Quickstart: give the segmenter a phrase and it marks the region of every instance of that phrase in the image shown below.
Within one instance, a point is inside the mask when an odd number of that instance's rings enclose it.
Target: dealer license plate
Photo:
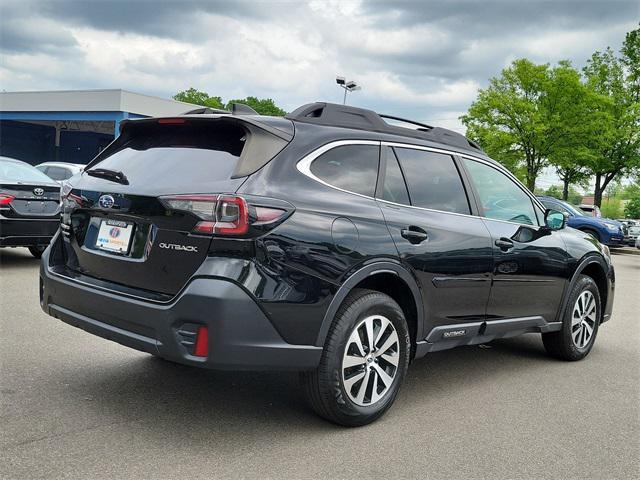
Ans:
[[[131,223],[113,220],[102,220],[100,226],[96,243],[96,247],[103,250],[125,254],[128,253],[129,249],[134,225]]]

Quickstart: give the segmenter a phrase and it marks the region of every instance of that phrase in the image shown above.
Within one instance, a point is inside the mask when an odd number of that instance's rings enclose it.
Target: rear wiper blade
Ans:
[[[96,177],[101,178],[121,184],[125,185],[129,185],[129,181],[122,171],[117,171],[101,168],[95,168],[93,169],[87,170],[84,172],[88,175]]]

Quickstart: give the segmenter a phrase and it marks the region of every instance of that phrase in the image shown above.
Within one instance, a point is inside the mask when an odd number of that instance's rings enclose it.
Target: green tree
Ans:
[[[572,100],[584,96],[579,75],[568,62],[562,62],[553,69],[548,64],[537,65],[526,59],[515,61],[497,77],[491,79],[488,87],[479,91],[477,99],[473,102],[467,114],[460,118],[467,128],[467,134],[483,146],[487,153],[518,175],[523,177],[528,188],[534,192],[536,179],[552,157],[570,183],[577,180],[578,172],[569,171],[566,165],[576,161],[576,152],[571,149],[572,142],[577,141],[566,125],[572,121],[571,127],[575,130],[576,119],[582,115],[584,108],[574,107]],[[573,152],[569,158],[566,152]]]
[[[572,204],[576,205],[580,204],[583,196],[575,187],[569,186],[567,194],[567,198],[562,198],[564,197],[563,186],[555,185],[551,185],[548,189],[538,192],[539,194],[549,196],[556,198],[565,200]]]
[[[584,85],[579,72],[566,61],[561,61],[557,67],[551,71],[551,82],[549,82],[549,98],[554,101],[555,110],[549,120],[558,136],[554,144],[550,148],[548,157],[549,163],[553,165],[558,176],[563,181],[562,199],[568,200],[571,185],[585,183],[590,177],[589,162],[593,160],[593,139],[598,137],[602,115],[599,110],[598,97]]]
[[[636,219],[640,219],[640,195],[638,195],[633,198],[626,204],[624,212],[626,218]]]
[[[253,96],[249,96],[243,99],[230,100],[225,107],[230,110],[232,103],[240,103],[249,106],[261,115],[280,116],[284,116],[287,112],[277,106],[273,100],[269,98],[265,99],[259,99]]]
[[[207,93],[196,89],[192,87],[187,90],[179,92],[172,97],[176,100],[196,105],[218,109],[224,109],[224,106],[221,97],[211,96]]]
[[[587,85],[599,98],[601,117],[600,134],[591,146],[593,153],[592,158],[589,162],[589,167],[595,177],[594,203],[601,207],[603,194],[610,182],[627,175],[632,175],[640,169],[640,83],[638,79],[638,66],[636,62],[640,55],[640,35],[638,29],[627,34],[621,52],[621,58],[616,57],[615,53],[609,48],[604,52],[595,52],[583,70],[587,81]]]
[[[620,197],[625,200],[630,200],[636,197],[640,197],[640,178],[639,180],[628,184],[622,187],[620,194]]]

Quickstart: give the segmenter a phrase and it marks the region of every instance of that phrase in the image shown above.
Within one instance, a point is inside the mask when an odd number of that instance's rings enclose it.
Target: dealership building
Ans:
[[[59,161],[86,164],[118,135],[120,122],[126,119],[178,115],[195,108],[194,105],[163,98],[150,96],[118,89],[103,90],[0,92],[0,155],[19,159],[35,165],[47,161]]]

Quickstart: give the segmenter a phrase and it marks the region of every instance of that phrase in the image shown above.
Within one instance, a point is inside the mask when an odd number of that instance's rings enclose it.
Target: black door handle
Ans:
[[[428,236],[427,232],[420,228],[415,226],[409,226],[409,227],[401,230],[401,236],[406,239],[413,244],[418,244],[426,240]]]
[[[514,247],[514,243],[510,239],[506,238],[503,237],[495,241],[495,245],[501,249],[503,251],[507,251],[513,248]]]

